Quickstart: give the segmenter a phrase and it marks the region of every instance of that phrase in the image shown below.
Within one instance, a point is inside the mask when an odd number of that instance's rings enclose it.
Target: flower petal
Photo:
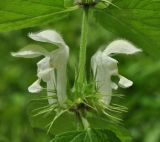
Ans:
[[[53,68],[48,68],[42,71],[38,72],[37,76],[43,80],[45,82],[49,81],[50,79],[50,74],[53,70]]]
[[[103,55],[102,57],[103,65],[104,66],[109,69],[110,76],[111,75],[117,75],[118,73],[118,66],[117,68],[118,61],[108,56],[106,56],[103,52],[102,56]]]
[[[112,82],[112,89],[117,90],[118,89],[118,85],[116,83]]]
[[[42,55],[46,56],[48,53],[48,51],[41,47],[36,45],[29,45],[25,47],[24,48],[17,52],[12,52],[11,55],[15,57],[32,58],[37,57]]]
[[[91,65],[94,75],[96,74],[97,67],[100,65],[104,66],[102,67],[104,68],[108,68],[109,70],[109,74],[112,75],[117,75],[118,73],[118,66],[117,68],[118,61],[108,56],[101,51],[97,51],[95,55],[94,54],[91,60]]]
[[[66,101],[67,97],[66,92],[67,78],[66,69],[69,56],[69,50],[68,46],[65,46],[65,48],[60,48],[55,51],[51,53],[50,57],[51,57],[50,61],[51,67],[55,69],[56,71],[56,84],[57,94],[58,100],[61,106],[63,106],[65,101]]]
[[[105,54],[109,55],[113,53],[118,54],[134,54],[138,52],[141,52],[142,50],[135,47],[133,44],[126,40],[116,40],[112,42],[111,42],[104,51]]]
[[[50,57],[46,57],[44,58],[37,63],[38,68],[37,75],[37,76],[45,82],[48,82],[46,81],[50,80],[50,72],[54,69],[50,67]]]
[[[63,39],[60,35],[60,33],[59,35],[56,31],[52,30],[44,30],[46,31],[42,31],[37,33],[29,33],[29,35],[28,36],[32,39],[36,41],[46,42],[54,44],[58,46],[62,46],[66,45]]]
[[[65,48],[60,48],[56,50],[55,49],[52,53],[51,51],[50,58],[50,65],[54,68],[58,68],[59,66],[67,64],[69,56],[69,47],[67,46],[63,47]]]
[[[46,57],[44,58],[37,63],[38,68],[37,75],[37,76],[45,82],[47,83],[47,95],[49,98],[48,97],[48,102],[49,104],[53,104],[54,103],[58,101],[54,98],[51,97],[53,97],[57,94],[55,93],[56,89],[56,85],[55,76],[54,68],[51,68],[50,65],[50,57]]]
[[[121,88],[127,88],[132,86],[133,84],[134,83],[130,80],[129,80],[123,76],[119,75],[120,80],[119,83],[118,83]]]
[[[96,76],[98,64],[99,64],[101,58],[102,52],[100,50],[98,51],[92,56],[91,61],[91,66],[93,73],[94,76]]]
[[[38,72],[45,70],[48,68],[50,68],[50,57],[46,57],[42,59],[37,63],[38,68]]]
[[[104,102],[107,106],[110,103],[111,99],[112,92],[111,79],[111,74],[112,70],[110,70],[110,67],[112,67],[112,63],[113,63],[112,59],[109,58],[104,55],[103,54],[101,51],[96,52],[93,56],[91,60],[91,64],[94,76],[95,76],[96,84],[98,92],[101,94],[101,98],[102,97],[100,101]]]
[[[60,48],[50,54],[51,59],[50,60],[51,67],[55,69],[56,73],[56,84],[57,94],[58,100],[61,106],[63,106],[65,101],[66,101],[67,97],[66,92],[67,78],[66,69],[69,56],[69,47],[67,46],[63,47],[65,48]]]
[[[40,84],[40,79],[38,79],[38,80],[34,82],[31,86],[28,87],[28,91],[31,93],[38,93],[43,90],[42,89],[42,88]]]

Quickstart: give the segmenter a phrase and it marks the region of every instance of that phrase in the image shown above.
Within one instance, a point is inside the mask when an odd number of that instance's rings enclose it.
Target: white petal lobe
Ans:
[[[133,84],[134,83],[130,80],[129,80],[123,76],[119,75],[120,80],[119,83],[118,83],[121,88],[127,88],[132,86]]]
[[[112,89],[117,90],[118,89],[118,85],[116,83],[112,82]]]
[[[16,52],[12,52],[11,55],[15,57],[32,58],[38,57],[42,55],[46,56],[48,53],[48,51],[41,47],[36,45],[30,45],[28,46],[27,46],[21,49],[20,51]]]
[[[29,85],[28,91],[31,93],[38,93],[43,90],[42,89],[42,88],[40,84],[40,80],[35,81],[30,87]]]

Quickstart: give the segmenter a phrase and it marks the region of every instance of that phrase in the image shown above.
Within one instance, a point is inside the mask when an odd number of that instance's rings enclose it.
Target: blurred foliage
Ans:
[[[73,84],[75,70],[77,67],[81,26],[81,12],[77,12],[72,14],[68,17],[56,23],[53,23],[40,27],[25,29],[18,31],[0,34],[0,73],[1,77],[0,82],[0,142],[46,142],[50,140],[50,136],[38,129],[32,129],[28,119],[27,112],[28,102],[30,94],[27,92],[27,88],[36,78],[36,62],[39,59],[30,59],[32,60],[15,58],[10,56],[10,51],[15,51],[33,42],[33,41],[27,38],[27,33],[44,29],[51,28],[55,29],[61,33],[70,48],[70,59],[68,67],[68,73],[70,80],[70,85]],[[119,71],[135,82],[134,86],[126,90],[120,90],[121,93],[125,94],[125,97],[122,103],[129,108],[129,112],[123,115],[125,125],[130,131],[133,137],[134,142],[160,142],[160,120],[159,122],[160,114],[159,112],[160,108],[160,89],[159,85],[160,75],[159,76],[160,68],[160,60],[156,60],[148,54],[142,53],[135,56],[116,56],[119,60]],[[104,45],[116,38],[120,38],[108,32],[95,23],[95,22],[91,15],[90,22],[90,29],[88,37],[89,39],[87,55],[87,65],[88,77],[90,72],[90,58],[99,47]],[[156,52],[153,49],[152,52]]]

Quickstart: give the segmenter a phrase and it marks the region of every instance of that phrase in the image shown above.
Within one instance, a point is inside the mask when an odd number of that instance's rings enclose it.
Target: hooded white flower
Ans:
[[[52,30],[47,30],[37,33],[30,33],[29,36],[32,39],[36,41],[45,42],[53,44],[59,47],[59,48],[51,52],[50,52],[43,48],[38,46],[29,46],[22,49],[18,52],[14,53],[12,53],[12,56],[18,57],[31,58],[38,57],[43,55],[45,57],[37,63],[38,68],[37,72],[38,80],[36,81],[28,88],[29,92],[33,93],[37,93],[41,91],[43,89],[40,85],[41,80],[43,80],[47,85],[47,92],[48,96],[53,96],[57,95],[59,102],[62,106],[65,101],[67,97],[66,92],[66,85],[67,81],[66,72],[66,68],[69,55],[69,48],[66,44],[61,36],[56,32]],[[51,104],[57,101],[56,100],[56,99],[48,99],[50,105]]]
[[[107,105],[109,105],[111,100],[112,93],[112,89],[118,89],[118,86],[119,84],[120,87],[125,88],[132,86],[133,82],[129,80],[123,76],[118,73],[118,66],[117,68],[118,61],[112,58],[111,55],[114,54],[134,54],[141,51],[141,50],[137,48],[129,42],[125,40],[115,40],[108,45],[105,50],[101,51],[102,50],[98,50],[93,56],[91,60],[91,66],[93,71],[94,77],[95,75],[96,84],[98,92],[102,95],[102,97],[101,101]],[[111,80],[112,75],[113,76],[118,76],[120,80],[119,80],[118,85]]]

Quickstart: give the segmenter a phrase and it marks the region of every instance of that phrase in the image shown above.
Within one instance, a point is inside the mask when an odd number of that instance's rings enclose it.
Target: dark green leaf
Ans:
[[[64,8],[64,1],[62,0],[6,0],[0,2],[0,31],[5,31],[14,30],[22,28],[30,27],[43,24],[46,23],[60,19],[66,16],[67,15]]]
[[[160,35],[160,0],[113,0],[113,4],[114,4],[120,8],[120,9],[117,8],[111,5],[106,9],[102,11],[95,11],[95,15],[96,19],[105,29],[114,33],[120,38],[124,38],[131,41],[136,44],[139,48],[144,48],[149,53],[153,55],[156,53],[159,54],[160,52],[159,47],[160,49],[160,41],[159,43]],[[153,52],[154,49],[157,52]]]
[[[39,109],[43,107],[43,108],[48,105],[48,101],[46,100],[35,100],[41,98],[38,96],[34,96],[34,100],[32,100],[29,104],[28,110],[28,114],[30,122],[32,126],[32,127],[41,129],[46,131],[47,132],[49,128],[49,125],[48,125],[54,118],[56,114],[54,111],[49,111],[45,113],[35,116],[37,114],[41,112],[39,111],[44,111],[44,109]],[[77,120],[75,114],[71,112],[66,112],[63,114],[58,118],[56,120],[53,124],[50,130],[50,133],[54,135],[57,134],[72,131],[77,129]],[[32,98],[33,99],[33,95]]]
[[[61,134],[56,136],[54,140],[50,141],[53,142],[121,142],[116,136],[114,133],[106,129],[89,129],[88,131],[84,131],[72,132]]]
[[[70,7],[74,5],[75,1],[76,0],[64,0],[64,6],[66,7]]]
[[[100,116],[96,115],[94,116],[90,116],[86,119],[89,121],[90,125],[91,128],[102,129],[107,129],[115,133],[117,137],[122,141],[120,142],[131,142],[132,139],[130,134],[129,134],[128,130],[121,126],[115,123],[111,122],[105,117]]]

